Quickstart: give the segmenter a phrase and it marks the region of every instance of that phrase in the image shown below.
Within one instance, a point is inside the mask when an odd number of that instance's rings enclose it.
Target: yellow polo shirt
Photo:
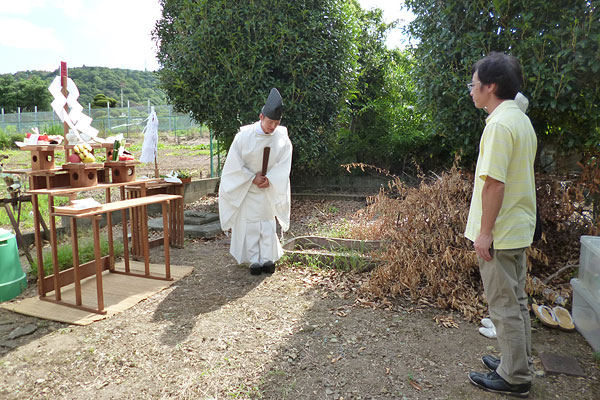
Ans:
[[[536,202],[534,168],[534,161],[537,148],[537,139],[529,118],[519,108],[513,100],[505,100],[486,118],[486,126],[480,141],[480,147],[476,170],[473,194],[465,234],[469,240],[475,241],[480,231],[482,211],[482,190],[487,176],[505,183],[504,199],[492,231],[494,249],[514,249],[528,247],[532,242],[536,219]]]

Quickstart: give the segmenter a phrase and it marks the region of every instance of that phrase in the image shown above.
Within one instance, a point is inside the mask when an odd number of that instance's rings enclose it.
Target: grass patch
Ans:
[[[340,223],[330,225],[326,224],[317,224],[316,227],[317,235],[326,237],[335,238],[352,238],[352,224],[344,218]]]
[[[21,204],[21,215],[19,223],[19,226],[22,231],[26,231],[34,228],[33,212],[32,203],[30,202],[25,202]],[[44,221],[49,221],[48,206],[48,196],[38,196],[39,208],[41,214]],[[12,226],[9,218],[6,212],[0,212],[0,226],[12,229]],[[55,206],[60,206],[68,204],[68,198],[55,197]],[[11,209],[16,220],[17,218],[17,210]]]
[[[199,151],[194,151],[188,154],[191,156],[206,155],[210,155],[210,150],[197,150]]]
[[[202,150],[210,150],[210,146],[205,144],[198,144],[196,145],[172,145],[168,146],[168,148],[197,151]]]
[[[296,254],[285,253],[279,261],[279,262],[287,265],[301,267],[316,270],[331,270],[333,269],[348,272],[352,271],[361,273],[371,270],[374,265],[373,260],[364,256],[364,254],[357,251],[349,251],[346,252],[321,254],[308,253]]]
[[[80,265],[95,259],[94,254],[94,241],[90,230],[85,231],[80,231],[83,237],[78,241],[79,253],[79,263]],[[73,266],[72,260],[73,256],[72,247],[70,242],[58,245],[57,250],[59,271],[65,270]],[[51,251],[45,251],[43,256],[44,260],[44,271],[46,276],[53,274],[52,256]],[[115,258],[123,255],[124,249],[124,243],[119,240],[114,240],[113,245]],[[101,253],[102,256],[108,255],[109,252],[107,239],[101,237],[100,243]],[[29,273],[31,277],[36,277],[38,272],[37,262],[34,262]]]

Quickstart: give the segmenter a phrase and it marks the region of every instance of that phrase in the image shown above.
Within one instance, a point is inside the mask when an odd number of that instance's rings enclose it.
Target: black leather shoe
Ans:
[[[500,359],[490,355],[485,355],[481,358],[483,363],[490,371],[496,371],[501,361]]]
[[[275,263],[272,261],[266,261],[262,266],[262,272],[270,274],[274,273],[275,269]]]
[[[262,269],[261,265],[257,263],[254,263],[249,266],[250,271],[251,275],[260,275],[262,271]]]
[[[469,379],[472,384],[487,391],[524,398],[528,397],[531,384],[530,382],[522,384],[514,385],[507,383],[496,371],[492,371],[486,374],[474,372],[469,373]]]

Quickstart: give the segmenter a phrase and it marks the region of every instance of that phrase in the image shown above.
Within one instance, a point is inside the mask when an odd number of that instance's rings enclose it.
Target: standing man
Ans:
[[[534,171],[534,161],[537,148],[537,139],[530,121],[514,100],[522,84],[522,71],[519,61],[515,57],[494,52],[476,63],[473,68],[472,82],[468,85],[475,107],[489,112],[481,139],[475,177],[474,188],[465,235],[469,239],[474,242],[491,318],[496,328],[501,359],[486,355],[481,359],[490,372],[486,373],[470,372],[469,377],[471,383],[485,390],[527,398],[531,384],[531,329],[525,287],[527,269],[526,264],[526,249],[532,242],[536,219],[536,205]]]
[[[242,127],[235,137],[229,150],[222,173],[219,191],[219,210],[221,226],[224,231],[232,229],[230,252],[239,263],[249,263],[251,275],[275,272],[275,262],[284,254],[276,233],[276,218],[284,232],[288,230],[290,215],[290,185],[289,178],[292,156],[292,145],[285,127],[280,126],[283,104],[279,91],[273,87],[256,123]],[[267,172],[263,175],[263,163]],[[265,153],[266,146],[271,150]]]

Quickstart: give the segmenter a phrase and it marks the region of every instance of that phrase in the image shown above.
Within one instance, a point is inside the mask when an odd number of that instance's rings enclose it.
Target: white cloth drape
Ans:
[[[142,133],[144,134],[144,139],[142,147],[142,153],[140,159],[140,161],[144,163],[153,162],[155,159],[157,151],[158,137],[158,128],[159,122],[153,105],[151,111],[147,119],[147,123]]]

